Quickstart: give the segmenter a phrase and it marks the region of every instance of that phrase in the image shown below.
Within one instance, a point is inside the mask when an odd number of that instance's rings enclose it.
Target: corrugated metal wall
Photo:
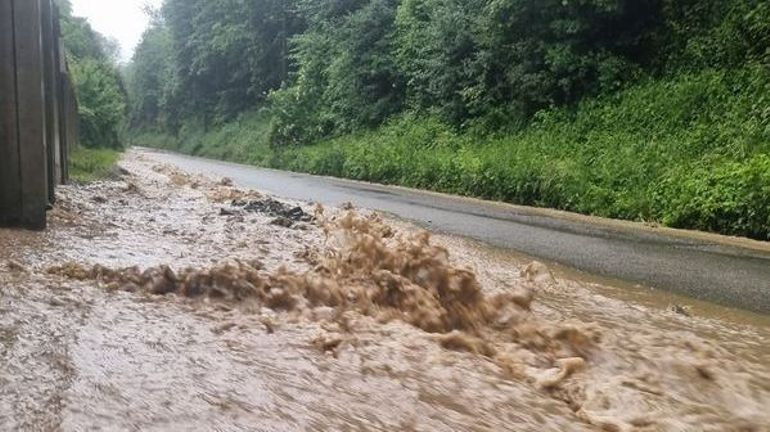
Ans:
[[[67,181],[67,154],[77,138],[77,106],[74,93],[67,72],[60,36],[58,11],[52,0],[0,0],[0,225],[42,229],[46,227],[46,209],[55,202],[54,186]]]

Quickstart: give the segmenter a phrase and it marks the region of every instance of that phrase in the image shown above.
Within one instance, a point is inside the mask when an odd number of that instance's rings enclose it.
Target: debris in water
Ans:
[[[212,332],[216,334],[221,334],[225,333],[234,328],[238,325],[237,324],[233,322],[230,322],[219,325],[212,329]]]
[[[27,270],[25,266],[18,262],[13,260],[10,260],[6,262],[6,266],[10,271],[15,272],[26,273]]]
[[[301,207],[288,205],[272,198],[268,197],[262,199],[247,201],[237,200],[232,202],[232,206],[241,208],[245,211],[263,213],[275,217],[281,217],[286,218],[294,222],[312,222],[314,218],[305,212]]]
[[[271,221],[270,222],[271,225],[280,226],[286,228],[290,228],[294,225],[294,221],[288,218],[284,217],[280,217],[276,218]]]
[[[668,308],[671,312],[688,317],[692,317],[690,310],[691,310],[691,307],[678,304],[673,304],[668,307]]]
[[[271,319],[267,318],[262,318],[260,321],[269,335],[275,333],[275,329],[276,325],[275,324]]]
[[[131,181],[127,181],[124,191],[128,193],[133,193],[137,194],[141,192],[139,186],[135,183]]]
[[[193,177],[192,175],[165,164],[159,164],[161,165],[156,165],[152,168],[154,171],[167,176],[171,183],[179,187],[190,186],[194,189],[198,188],[201,184],[205,182],[205,179],[199,177],[197,178]]]
[[[92,274],[90,271],[81,265],[76,263],[67,263],[62,265],[49,267],[47,270],[47,274],[62,276],[71,279],[83,281],[90,279],[93,279]]]
[[[694,366],[699,376],[704,379],[712,382],[715,378],[714,372],[712,371],[706,363],[698,363],[694,365]]]

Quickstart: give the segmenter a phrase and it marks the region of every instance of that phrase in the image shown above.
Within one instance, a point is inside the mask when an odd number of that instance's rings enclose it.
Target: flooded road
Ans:
[[[636,283],[708,301],[768,314],[770,305],[770,243],[678,230],[646,226],[642,224],[597,218],[552,210],[518,206],[397,187],[273,170],[152,150],[142,149],[149,157],[194,172],[231,177],[238,185],[259,189],[288,199],[307,200],[332,205],[352,201],[363,207],[385,212],[416,223],[432,231],[467,237],[544,260],[559,263],[593,274]]]
[[[229,180],[187,174],[155,162],[139,152],[128,152],[114,181],[62,188],[46,234],[0,230],[0,430],[198,430],[243,431],[359,430],[468,431],[770,431],[770,318],[757,315],[634,287],[620,287],[461,238],[429,235],[404,222],[386,220],[363,210],[300,206],[234,187]]]

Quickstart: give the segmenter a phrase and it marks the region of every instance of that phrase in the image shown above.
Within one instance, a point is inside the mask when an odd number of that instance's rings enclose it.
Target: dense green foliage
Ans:
[[[405,111],[434,115],[459,130],[471,128],[493,131],[525,127],[537,111],[573,105],[588,97],[616,92],[635,80],[700,70],[741,67],[748,62],[767,64],[770,59],[770,5],[756,0],[257,0],[166,0],[136,53],[129,76],[134,128],[157,128],[176,133],[187,119],[197,119],[205,128],[216,127],[243,112],[269,106],[273,114],[272,145],[309,144],[320,139],[376,126]]]
[[[770,4],[756,0],[297,0],[287,1],[167,0],[134,59],[129,81],[135,142],[175,148],[190,153],[315,173],[412,186],[620,218],[655,221],[671,225],[765,238],[770,234],[770,71]]]
[[[763,238],[770,235],[770,112],[766,103],[757,95],[770,95],[770,71],[760,66],[729,71],[708,71],[686,74],[664,81],[650,79],[615,94],[584,101],[574,109],[542,111],[528,128],[513,134],[480,135],[459,132],[436,117],[402,116],[377,129],[343,136],[312,145],[277,149],[269,147],[267,122],[264,115],[250,115],[210,132],[191,131],[177,138],[170,136],[141,137],[139,142],[200,155],[298,171],[415,187],[531,205],[550,207],[610,217],[661,222],[667,225]]]
[[[88,147],[100,147],[121,148],[120,137],[126,114],[127,95],[116,64],[117,45],[93,30],[86,19],[72,16],[69,0],[60,0],[62,35],[70,71],[78,101],[80,120],[80,143]]]
[[[378,130],[336,138],[311,147],[296,147],[278,154],[272,165],[299,171],[417,187],[538,206],[544,206],[610,217],[663,222],[669,226],[695,228],[767,239],[770,230],[770,119],[747,115],[768,105],[757,105],[756,95],[770,92],[770,72],[759,68],[726,72],[708,71],[663,82],[650,80],[614,95],[581,103],[576,109],[541,112],[530,127],[516,134],[482,137],[453,132],[452,128],[432,118],[400,118]]]
[[[127,85],[130,96],[130,115],[129,124],[135,127],[139,126],[152,129],[161,128],[169,124],[177,110],[173,108],[170,96],[172,91],[174,73],[170,55],[171,50],[169,34],[165,27],[153,24],[144,34],[141,42],[137,48],[135,57],[128,69]]]
[[[293,85],[272,94],[274,118],[273,142],[278,145],[293,144],[335,133],[349,132],[363,126],[375,126],[402,108],[404,82],[391,55],[393,48],[394,18],[397,2],[392,0],[345,1],[335,0],[306,0],[298,2],[299,13],[307,22],[307,31],[294,39],[293,60],[299,65]]]
[[[289,74],[288,41],[302,26],[285,0],[217,0],[167,0],[161,11],[157,11],[152,26],[146,31],[127,75],[128,86],[132,102],[131,124],[136,128],[178,131],[186,119],[194,119],[206,127],[234,118],[237,114],[251,109],[264,100],[272,89],[278,88]]]

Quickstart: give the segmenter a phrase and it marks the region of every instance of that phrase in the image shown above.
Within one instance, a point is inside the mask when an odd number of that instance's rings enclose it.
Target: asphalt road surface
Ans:
[[[174,165],[186,171],[230,178],[239,186],[257,189],[284,198],[333,205],[350,202],[359,207],[377,210],[411,221],[436,232],[465,236],[549,262],[554,262],[598,276],[607,277],[678,293],[704,300],[766,314],[770,313],[770,248],[758,243],[746,248],[733,239],[647,228],[639,224],[619,223],[561,213],[401,188],[266,169],[151,150],[140,149],[153,159]]]

